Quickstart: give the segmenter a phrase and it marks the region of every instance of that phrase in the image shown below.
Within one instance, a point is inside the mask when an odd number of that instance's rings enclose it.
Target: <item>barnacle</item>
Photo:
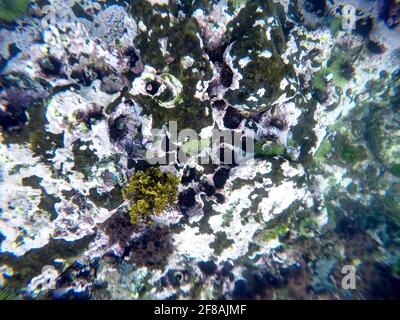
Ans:
[[[171,173],[164,173],[158,168],[152,167],[144,171],[139,171],[132,175],[127,185],[123,190],[123,197],[127,200],[131,201],[129,212],[132,224],[142,223],[150,222],[149,217],[154,214],[158,215],[169,206],[173,204],[177,197],[177,186],[180,179]]]

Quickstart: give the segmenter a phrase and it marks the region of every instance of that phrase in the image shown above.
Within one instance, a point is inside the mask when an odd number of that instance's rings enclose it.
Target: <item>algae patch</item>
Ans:
[[[164,173],[158,168],[152,167],[144,171],[139,171],[132,175],[127,185],[123,190],[123,198],[132,202],[129,208],[129,212],[132,224],[137,224],[142,222],[146,223],[150,222],[149,218],[152,214],[158,215],[169,206],[173,204],[177,198],[177,186],[179,183],[179,178],[171,173]]]

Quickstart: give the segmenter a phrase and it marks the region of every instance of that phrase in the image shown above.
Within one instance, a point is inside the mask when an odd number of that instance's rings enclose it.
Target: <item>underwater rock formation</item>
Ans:
[[[326,1],[296,0],[209,1],[147,0],[124,1],[51,0],[0,2],[0,298],[94,299],[354,299],[398,297],[400,207],[399,190],[400,182],[399,141],[400,46],[399,5],[397,1],[340,0]],[[364,281],[351,291],[341,288],[343,266],[353,266]],[[227,136],[212,141],[213,129],[239,137],[237,145],[231,145]],[[229,162],[229,155],[239,155],[245,160]],[[355,17],[349,17],[353,7],[357,10]],[[191,134],[179,137],[184,128]],[[383,279],[391,285],[378,285]]]

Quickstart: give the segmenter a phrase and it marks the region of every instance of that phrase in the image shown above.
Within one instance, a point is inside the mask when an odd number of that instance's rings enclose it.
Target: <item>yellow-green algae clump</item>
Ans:
[[[177,187],[179,183],[179,178],[171,173],[166,173],[161,171],[160,168],[152,167],[142,171],[137,171],[131,176],[127,185],[123,190],[123,196],[125,200],[131,201],[129,212],[132,224],[145,223],[150,223],[150,215],[158,215],[168,207],[172,205],[176,201],[178,192]]]

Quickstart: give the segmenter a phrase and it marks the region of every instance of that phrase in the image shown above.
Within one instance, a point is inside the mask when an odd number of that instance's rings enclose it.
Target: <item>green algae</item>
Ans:
[[[272,102],[281,94],[280,83],[283,78],[288,72],[288,67],[281,61],[280,55],[285,45],[285,38],[282,30],[280,26],[274,27],[271,33],[271,39],[268,38],[264,27],[255,24],[256,21],[266,21],[269,16],[273,16],[273,6],[271,1],[251,1],[239,13],[237,17],[228,24],[228,30],[232,30],[225,37],[225,42],[233,43],[230,54],[234,57],[250,57],[250,62],[240,72],[243,77],[240,82],[240,89],[227,91],[226,99],[232,104],[245,105],[251,109],[262,111],[266,109],[266,105]],[[259,54],[267,49],[271,53],[271,57],[265,58]],[[258,97],[257,93],[260,89],[264,89],[265,93],[262,97]],[[251,97],[257,97],[258,102],[252,102],[248,100]],[[241,69],[236,60],[237,69]]]
[[[312,84],[314,88],[318,90],[325,91],[327,88],[328,83],[327,76],[329,75],[329,71],[327,68],[323,68],[314,74],[312,78]]]
[[[186,142],[182,145],[182,149],[187,155],[192,156],[198,155],[201,151],[209,147],[210,145],[210,139],[206,138],[198,140],[193,140],[193,139]]]
[[[245,4],[249,1],[247,0],[228,0],[228,4],[235,8],[236,8],[242,5],[247,5]]]
[[[148,31],[152,30],[151,36],[148,32],[142,32],[135,38],[134,43],[141,52],[141,58],[144,64],[151,65],[159,71],[162,71],[166,65],[158,39],[167,37],[170,30],[170,19],[168,15],[164,17],[159,13],[156,14],[153,10],[153,6],[148,2],[144,0],[139,0],[131,4],[131,13],[138,21],[142,21],[146,27]],[[157,6],[155,7],[161,11],[159,12],[163,12],[167,9]]]
[[[298,229],[301,236],[308,237],[313,236],[314,231],[318,228],[318,225],[315,219],[309,216],[306,216],[300,221]]]
[[[331,142],[330,142],[328,137],[326,137],[321,143],[314,156],[316,162],[319,163],[323,163],[328,155],[332,149],[332,147]]]
[[[328,68],[329,72],[333,74],[333,84],[338,87],[342,89],[344,88],[344,87],[351,78],[351,70],[352,68],[349,60],[342,60],[340,56],[339,58],[334,60],[329,64]]]
[[[351,144],[346,143],[342,145],[341,152],[341,156],[342,160],[353,165],[359,161],[363,159],[364,159],[363,154],[361,154],[361,151],[362,149],[357,148],[351,145]]]
[[[3,286],[5,287],[0,288],[0,301],[3,300],[15,300],[17,299],[19,295],[16,289],[12,287],[8,286]]]
[[[177,187],[179,183],[179,178],[170,173],[164,173],[158,168],[152,167],[144,171],[135,172],[131,177],[122,192],[124,199],[130,201],[129,212],[132,224],[145,223],[150,223],[150,216],[154,214],[157,215],[161,213],[175,202],[177,198]]]
[[[146,1],[138,1],[132,8],[132,13],[139,20],[143,21],[148,31],[152,30],[151,34],[147,32],[140,33],[135,39],[135,44],[140,51],[143,63],[154,67],[160,75],[165,74],[177,79],[182,86],[180,94],[167,106],[171,109],[162,108],[165,101],[172,97],[165,91],[166,96],[154,98],[140,95],[136,97],[146,110],[153,115],[154,126],[160,128],[169,121],[177,121],[178,129],[191,128],[198,131],[202,128],[212,124],[212,116],[208,109],[208,104],[195,98],[197,83],[201,80],[210,80],[213,74],[210,63],[204,56],[199,37],[200,29],[195,18],[191,17],[172,22],[168,17],[164,18],[153,10],[152,6]],[[193,65],[187,68],[182,65],[181,60],[186,57],[193,59]],[[166,56],[161,53],[159,39],[165,39],[167,52]],[[177,15],[177,8],[160,8],[161,12],[171,12]]]
[[[385,195],[377,194],[374,195],[376,202],[374,205],[374,209],[375,209],[380,219],[386,220],[395,225],[400,226],[400,214],[399,216],[400,208],[400,198],[398,194],[395,190],[387,190]]]
[[[277,141],[273,141],[273,142],[262,139],[263,140],[256,141],[254,147],[254,152],[256,157],[269,157],[282,156],[286,155],[286,148],[284,145]]]
[[[375,158],[393,174],[397,177],[399,173],[398,168],[400,164],[399,158],[400,154],[398,127],[395,122],[398,118],[397,111],[391,109],[385,104],[381,104],[371,103],[368,107],[370,110],[365,128],[365,135],[368,146]]]
[[[342,18],[337,16],[334,16],[332,20],[330,26],[331,35],[336,36],[338,32],[342,30]]]
[[[288,232],[289,230],[288,226],[285,224],[280,224],[271,229],[269,229],[263,232],[262,237],[262,238],[264,241],[268,241],[276,239],[282,236]]]
[[[397,177],[400,177],[400,164],[395,164],[391,165],[388,169],[388,171],[392,174]]]
[[[235,243],[234,240],[228,238],[225,232],[219,231],[215,233],[215,241],[210,244],[210,248],[213,248],[214,250],[214,254],[219,255],[224,251],[224,249],[228,248]]]
[[[48,122],[46,118],[46,105],[44,101],[31,106],[27,111],[29,116],[29,120],[17,134],[10,133],[3,131],[0,127],[0,130],[3,136],[5,143],[10,144],[26,144],[33,153],[34,155],[39,157],[47,163],[55,156],[55,151],[59,148],[63,148],[63,134],[53,134],[45,130],[44,129]]]
[[[313,75],[311,82],[314,88],[321,91],[326,91],[329,82],[328,77],[331,76],[332,78],[332,82],[334,86],[343,90],[346,85],[353,75],[353,69],[352,64],[350,60],[346,55],[342,54],[338,54],[336,55],[332,55],[328,61],[327,66],[322,68]]]
[[[236,90],[230,90],[227,94],[228,101],[232,104],[247,105],[251,110],[262,111],[266,110],[266,104],[273,102],[282,92],[279,87],[280,83],[284,76],[285,70],[280,59],[273,56],[268,59],[261,57],[254,58],[253,60],[246,65],[243,71],[243,78],[240,82],[240,89]],[[258,97],[257,92],[265,88],[265,93],[262,97]],[[252,97],[257,97],[257,102],[254,102],[247,100]]]
[[[302,110],[302,114],[301,114],[297,125],[291,128],[292,134],[292,140],[294,141],[295,145],[300,146],[300,153],[298,161],[300,161],[305,169],[313,169],[315,166],[315,160],[313,155],[310,151],[316,146],[317,142],[317,138],[313,129],[317,123],[313,115],[317,107],[317,102],[314,98],[306,102],[300,95],[296,95],[294,102],[296,103],[296,107]],[[308,139],[304,139],[305,136]]]
[[[30,0],[4,0],[0,1],[0,21],[5,21],[10,23],[22,17],[27,13]]]
[[[362,146],[355,144],[357,143],[352,141],[356,139],[350,134],[343,132],[338,132],[334,140],[333,144],[335,151],[334,153],[340,160],[353,167],[355,165],[359,162],[367,159],[367,150]]]
[[[366,90],[371,97],[375,97],[375,100],[377,96],[387,93],[388,88],[387,85],[387,79],[381,78],[377,79],[373,79],[368,81],[365,86],[366,88]]]
[[[165,108],[159,105],[152,97],[140,95],[136,97],[137,101],[143,105],[145,111],[152,115],[154,128],[160,128],[164,125],[168,125],[169,121],[176,121],[178,131],[186,128],[190,128],[198,132],[200,132],[203,128],[212,124],[212,117],[211,112],[208,112],[208,103],[200,101],[192,97],[192,100],[188,102],[184,100],[172,108]],[[186,93],[183,98],[183,99],[187,98]],[[182,91],[185,92],[185,85]]]

